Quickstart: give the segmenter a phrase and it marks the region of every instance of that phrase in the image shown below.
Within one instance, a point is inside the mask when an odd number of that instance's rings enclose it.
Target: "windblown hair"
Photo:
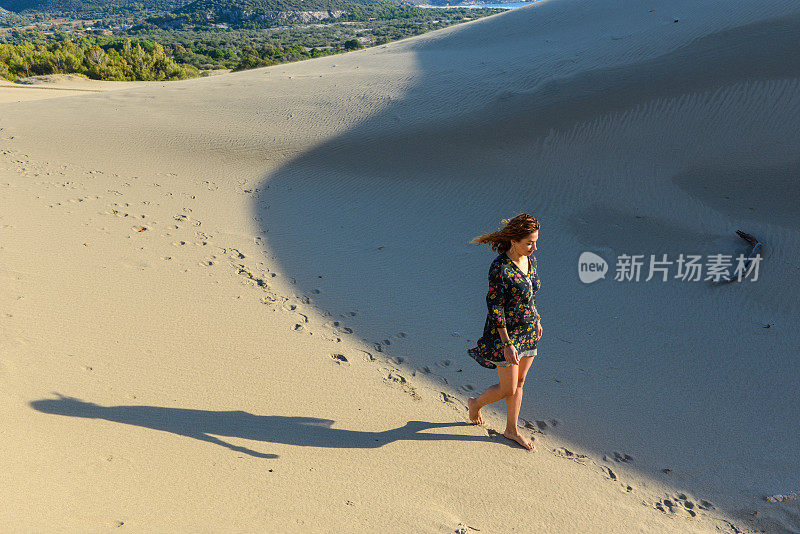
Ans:
[[[469,242],[476,245],[490,244],[492,250],[503,254],[511,248],[511,240],[519,241],[530,234],[539,230],[540,225],[537,219],[526,213],[522,213],[510,219],[505,219],[501,220],[503,226],[496,231],[491,233],[480,235]]]

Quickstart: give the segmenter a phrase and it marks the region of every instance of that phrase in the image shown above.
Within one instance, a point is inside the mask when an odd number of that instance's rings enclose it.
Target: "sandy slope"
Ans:
[[[0,103],[19,102],[79,95],[86,92],[102,92],[148,85],[163,85],[163,83],[155,82],[122,82],[93,80],[74,75],[46,75],[44,76],[33,76],[12,82],[5,80],[0,80]]]
[[[27,530],[160,530],[398,531],[569,532],[799,530],[797,503],[765,504],[764,495],[797,489],[800,415],[794,397],[798,376],[797,204],[800,9],[793,2],[600,2],[553,0],[412,39],[337,57],[157,86],[6,105],[0,115],[1,346],[4,502],[0,509],[0,527]],[[465,243],[523,209],[542,220],[539,257],[545,336],[528,379],[522,413],[537,441],[533,455],[466,421],[462,402],[497,378],[465,355],[483,325],[485,273],[493,254]],[[769,244],[758,282],[715,287],[699,282],[580,282],[576,275],[578,254],[590,249],[612,262],[618,254],[735,253],[740,227]],[[498,404],[486,427],[502,432],[504,415]]]

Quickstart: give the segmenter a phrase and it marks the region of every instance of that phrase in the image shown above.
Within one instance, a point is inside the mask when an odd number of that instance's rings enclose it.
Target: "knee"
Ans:
[[[501,390],[504,397],[509,397],[515,395],[516,391],[516,386],[510,386],[512,387],[507,387]]]
[[[518,382],[516,388],[518,390],[522,390],[524,385],[524,380],[522,380]]]

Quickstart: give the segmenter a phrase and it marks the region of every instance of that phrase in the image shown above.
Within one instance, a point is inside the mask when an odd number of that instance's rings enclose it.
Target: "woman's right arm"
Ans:
[[[508,343],[510,339],[507,331],[505,317],[505,286],[503,274],[505,270],[503,266],[494,264],[489,272],[489,290],[487,296],[487,303],[489,310],[489,314],[492,325],[497,331],[501,339],[504,343]],[[510,363],[517,364],[519,361],[517,351],[513,344],[509,344],[504,347],[504,358]]]
[[[505,360],[510,363],[515,364],[519,364],[519,357],[518,352],[516,348],[513,343],[505,345],[503,351]],[[510,339],[506,328],[498,328],[498,332],[502,341],[507,344]]]

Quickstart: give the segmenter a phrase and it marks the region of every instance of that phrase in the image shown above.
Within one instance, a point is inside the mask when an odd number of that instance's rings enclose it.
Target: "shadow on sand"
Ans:
[[[270,415],[257,415],[238,410],[230,411],[217,411],[147,406],[103,406],[71,397],[56,394],[57,399],[43,399],[30,402],[31,407],[40,412],[49,414],[105,420],[163,431],[216,444],[238,452],[261,458],[278,458],[276,454],[264,453],[226,442],[214,436],[221,436],[266,442],[303,446],[346,448],[376,448],[395,441],[406,440],[434,440],[491,441],[490,437],[431,433],[422,433],[422,431],[435,428],[470,426],[468,422],[448,422],[438,423],[418,421],[410,421],[401,427],[379,432],[371,432],[331,428],[334,420],[308,417],[298,417]]]

